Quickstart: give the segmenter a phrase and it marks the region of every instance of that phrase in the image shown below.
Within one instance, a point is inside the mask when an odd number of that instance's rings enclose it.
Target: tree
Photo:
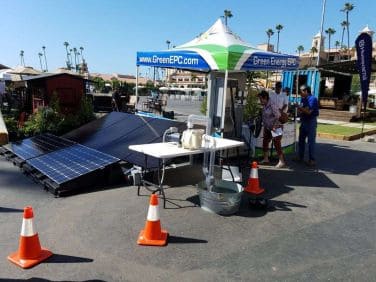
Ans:
[[[166,40],[167,48],[168,49],[170,49],[170,44],[172,43],[168,40]]]
[[[342,21],[341,24],[342,29],[341,42],[341,46],[343,46],[344,34],[345,31],[348,24],[348,22],[346,21]]]
[[[73,67],[73,60],[72,55],[73,49],[69,49],[69,56],[71,64],[71,68],[70,69],[74,68]]]
[[[316,52],[317,53],[318,52],[317,48],[313,46],[310,50],[311,56],[311,64],[312,66],[313,58]]]
[[[269,47],[270,41],[271,36],[275,33],[274,32],[270,27],[267,31],[266,29],[266,33],[268,37],[267,46],[267,51],[269,51]]]
[[[38,54],[40,63],[41,71],[43,71],[42,59],[41,59],[43,55],[43,54],[39,52]]]
[[[71,64],[69,54],[70,54],[68,49],[69,43],[66,41],[63,43],[66,49],[67,57],[66,66],[67,64],[67,69],[71,70],[69,69],[71,69]]]
[[[77,49],[75,46],[73,49],[75,61],[75,66],[76,72],[78,70],[77,57]]]
[[[45,64],[45,70],[42,71],[47,72],[48,70],[47,62],[45,49],[47,48],[44,46],[42,46],[43,54],[44,54]]]
[[[82,46],[79,48],[81,52],[81,56],[82,62],[84,61],[83,52],[84,48]]]
[[[328,34],[328,38],[329,50],[327,58],[327,61],[329,61],[331,48],[331,36],[337,31],[332,28],[327,28],[329,29],[325,30],[325,33]]]
[[[232,10],[224,10],[225,25],[227,26],[228,24],[227,19],[233,17],[233,15],[231,11]]]
[[[25,66],[24,57],[24,52],[22,49],[20,52],[20,62],[22,66]]]
[[[297,48],[298,53],[299,57],[301,53],[302,52],[304,51],[304,47],[301,45],[300,44]]]
[[[349,20],[348,18],[349,12],[353,10],[355,6],[352,4],[348,2],[344,4],[344,8],[340,10],[345,13],[346,13],[346,20],[347,24],[346,26],[347,30],[348,48],[348,52],[349,58],[347,59],[350,59],[350,46],[349,29]]]
[[[339,55],[340,51],[339,49],[341,45],[339,41],[338,40],[336,41],[335,42],[336,51]],[[338,56],[337,59],[338,61]]]
[[[121,83],[120,82],[116,77],[112,77],[111,80],[112,89],[115,90],[117,88],[119,88]]]
[[[284,27],[280,24],[278,24],[276,25],[277,35],[277,48],[276,50],[278,54],[279,51],[279,38],[280,32],[283,28]]]
[[[105,86],[105,82],[103,78],[99,77],[95,77],[93,78],[92,79],[92,80],[95,86],[95,89],[99,91],[102,91]]]

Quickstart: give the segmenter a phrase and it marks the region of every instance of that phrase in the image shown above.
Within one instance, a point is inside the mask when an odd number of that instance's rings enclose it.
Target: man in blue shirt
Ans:
[[[303,85],[300,89],[302,99],[301,100],[301,104],[298,108],[298,112],[300,115],[300,121],[301,123],[299,131],[299,151],[298,160],[302,162],[304,158],[305,146],[306,138],[308,138],[309,159],[307,164],[310,166],[316,166],[315,153],[316,134],[317,126],[317,117],[319,114],[318,100],[315,96],[311,94],[311,90],[309,86]]]

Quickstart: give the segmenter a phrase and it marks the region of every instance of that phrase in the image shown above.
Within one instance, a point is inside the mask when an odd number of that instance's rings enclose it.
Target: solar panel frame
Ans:
[[[120,159],[85,146],[78,144],[76,144],[35,158],[27,160],[26,162],[58,184],[62,184],[99,169],[103,169],[107,166],[120,161]]]

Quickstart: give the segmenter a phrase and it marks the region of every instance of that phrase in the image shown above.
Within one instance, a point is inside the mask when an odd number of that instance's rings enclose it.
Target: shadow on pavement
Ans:
[[[208,243],[208,241],[206,240],[192,238],[176,236],[170,236],[169,234],[168,240],[168,244],[181,244],[198,243]]]
[[[17,209],[11,208],[0,207],[0,213],[5,213],[18,212],[22,212],[25,210],[21,209]]]
[[[166,208],[164,209],[173,209],[190,208],[196,207],[199,205],[189,200],[189,198],[185,200],[180,199],[166,198]],[[190,204],[186,204],[182,205],[175,202],[183,202],[187,203],[188,202]]]
[[[376,167],[376,153],[357,150],[353,150],[351,147],[342,145],[330,144],[318,144],[317,148],[318,164],[318,168],[324,171],[330,172],[338,174],[353,175],[357,175],[368,170]]]
[[[94,260],[89,258],[79,257],[66,255],[58,254],[53,254],[50,258],[45,261],[45,263],[84,263],[93,262]]]
[[[339,188],[337,184],[327,177],[324,173],[315,171],[299,170],[298,169],[294,170],[267,169],[266,169],[261,168],[259,171],[259,177],[260,185],[268,191],[280,190],[285,191],[291,189],[291,188],[285,186],[302,186],[322,188]]]
[[[265,215],[269,212],[282,211],[292,211],[291,207],[292,208],[307,208],[307,206],[294,203],[285,201],[271,200],[266,197],[268,199],[267,201],[267,205],[265,206],[252,206],[249,204],[248,197],[247,195],[243,195],[241,204],[239,210],[235,215],[236,216],[247,217],[260,217]]]

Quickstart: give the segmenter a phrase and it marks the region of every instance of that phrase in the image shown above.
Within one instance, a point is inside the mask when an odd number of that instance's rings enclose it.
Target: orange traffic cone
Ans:
[[[167,242],[168,232],[165,230],[161,230],[161,227],[159,213],[158,198],[156,194],[152,194],[150,199],[150,203],[148,211],[147,220],[144,229],[140,233],[137,242],[140,245],[165,246]]]
[[[32,267],[46,259],[52,255],[50,251],[46,249],[42,249],[40,244],[38,235],[33,224],[33,208],[29,206],[24,208],[24,212],[18,251],[9,255],[8,258],[10,261],[23,268],[28,268]]]
[[[262,194],[265,190],[259,186],[258,171],[258,166],[257,162],[253,162],[251,166],[251,170],[247,185],[245,189],[243,190],[251,194],[256,195]]]

